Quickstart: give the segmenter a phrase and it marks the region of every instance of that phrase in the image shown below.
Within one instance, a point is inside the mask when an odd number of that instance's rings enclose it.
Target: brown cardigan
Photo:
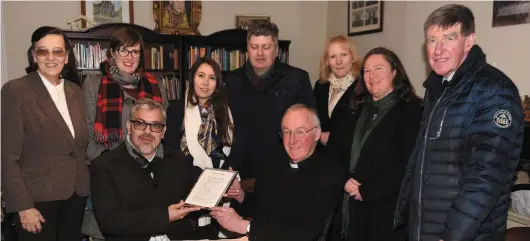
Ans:
[[[1,151],[1,158],[2,186],[7,212],[16,212],[34,207],[34,202],[61,200],[67,199],[75,192],[80,196],[89,196],[89,172],[85,153],[87,145],[87,128],[84,115],[82,92],[78,86],[65,80],[64,89],[68,107],[75,133],[74,139],[37,72],[32,72],[26,76],[10,81],[3,86],[1,92],[1,114],[2,118],[1,127]]]

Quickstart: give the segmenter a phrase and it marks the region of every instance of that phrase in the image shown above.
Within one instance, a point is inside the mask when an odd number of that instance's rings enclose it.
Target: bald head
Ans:
[[[287,109],[282,120],[282,134],[284,147],[293,162],[297,163],[302,161],[312,155],[320,136],[320,121],[315,111],[307,106],[300,104],[296,104]]]

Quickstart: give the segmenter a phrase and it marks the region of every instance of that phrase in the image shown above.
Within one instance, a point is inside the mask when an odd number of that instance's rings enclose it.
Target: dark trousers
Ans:
[[[40,224],[43,226],[41,232],[35,234],[28,232],[22,228],[18,214],[16,216],[16,228],[18,239],[20,241],[76,241],[80,240],[81,234],[81,227],[86,204],[86,197],[80,197],[74,193],[69,199],[54,201],[36,202],[35,207],[41,214],[45,220],[45,222]]]

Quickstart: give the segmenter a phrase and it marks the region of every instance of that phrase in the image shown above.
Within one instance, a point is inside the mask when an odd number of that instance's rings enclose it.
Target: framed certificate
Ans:
[[[224,194],[230,186],[233,180],[237,176],[237,171],[224,170],[220,169],[209,168],[205,168],[198,179],[185,201],[185,204],[195,206],[210,208],[217,206]]]

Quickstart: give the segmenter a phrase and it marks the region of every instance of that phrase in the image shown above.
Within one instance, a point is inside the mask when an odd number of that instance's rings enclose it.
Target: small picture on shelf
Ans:
[[[236,28],[239,29],[248,29],[249,26],[255,21],[271,21],[271,16],[269,15],[236,15]]]
[[[198,28],[201,20],[202,10],[202,1],[194,1],[172,0],[170,1],[153,1],[153,16],[156,24],[155,31],[159,33],[182,35],[200,35]]]
[[[94,24],[97,25],[107,23],[134,23],[133,1],[123,0],[114,1],[106,0],[93,1],[87,0],[89,1],[81,0],[81,14],[87,16],[87,18],[93,20]],[[83,28],[87,27],[85,21],[83,21]]]

